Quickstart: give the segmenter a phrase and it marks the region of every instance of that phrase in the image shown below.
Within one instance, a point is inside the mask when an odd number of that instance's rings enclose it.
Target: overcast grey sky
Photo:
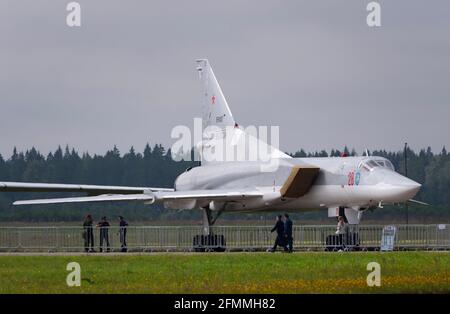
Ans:
[[[347,145],[361,151],[365,148],[401,149],[402,143],[407,140],[414,149],[429,146],[439,152],[444,144],[450,149],[450,1],[380,1],[382,9],[382,27],[375,29],[367,27],[366,21],[368,0],[338,1],[264,1],[260,0],[222,1],[106,1],[78,0],[82,8],[82,28],[71,28],[66,25],[66,6],[69,1],[55,0],[0,0],[0,153],[9,159],[14,145],[21,149],[36,147],[44,153],[66,144],[82,151],[101,154],[116,144],[123,153],[133,145],[141,152],[146,142],[171,145],[170,131],[177,124],[193,125],[193,117],[200,117],[200,86],[195,69],[195,58],[209,58],[235,118],[242,125],[280,125],[280,148],[286,151],[340,148]]]

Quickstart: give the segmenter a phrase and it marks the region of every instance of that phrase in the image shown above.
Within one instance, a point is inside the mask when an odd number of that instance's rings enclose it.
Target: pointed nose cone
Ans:
[[[414,198],[415,195],[417,194],[421,187],[421,184],[418,183],[412,180],[408,180],[411,182],[404,186],[405,191],[405,195],[408,196],[407,199],[408,200]]]
[[[381,201],[385,203],[403,203],[413,198],[418,192],[421,186],[420,184],[396,172],[386,169],[379,168],[372,171],[369,178],[374,183],[374,191],[372,194],[373,200]]]
[[[413,198],[418,192],[422,185],[406,177],[399,174],[396,174],[390,178],[389,183],[393,185],[395,189],[398,194],[398,200],[401,201],[406,201]]]

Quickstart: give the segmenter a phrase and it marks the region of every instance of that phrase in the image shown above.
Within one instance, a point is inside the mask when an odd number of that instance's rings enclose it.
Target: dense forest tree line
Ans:
[[[25,152],[19,152],[14,148],[12,155],[7,161],[0,154],[0,181],[42,182],[51,183],[68,183],[135,186],[152,187],[173,187],[173,183],[176,177],[187,168],[193,166],[195,162],[183,161],[175,162],[171,157],[171,152],[166,150],[161,144],[151,147],[148,143],[142,153],[136,152],[133,147],[126,153],[122,155],[116,146],[102,155],[79,154],[73,149],[59,147],[56,151],[45,156],[33,147]],[[54,193],[0,193],[0,219],[13,220],[79,220],[85,213],[90,212],[100,215],[115,215],[124,214],[128,217],[136,219],[153,219],[161,215],[161,209],[157,206],[150,206],[139,203],[101,204],[65,204],[61,206],[56,205],[28,206],[14,207],[10,204],[17,199],[56,197]],[[58,193],[58,197],[72,195],[65,193]]]
[[[151,146],[147,144],[143,152],[136,152],[133,146],[126,154],[121,154],[116,146],[102,155],[79,154],[75,149],[67,147],[63,150],[61,147],[45,156],[33,147],[25,152],[19,152],[14,148],[12,155],[8,158],[0,157],[0,181],[47,182],[114,185],[172,187],[175,178],[187,168],[198,164],[193,161],[174,161],[171,157],[171,152],[160,145]],[[55,205],[14,207],[10,204],[16,199],[55,197],[55,194],[45,193],[34,194],[30,193],[0,193],[0,220],[78,220],[88,212],[98,215],[115,215],[124,214],[131,220],[166,218],[198,218],[198,211],[186,211],[180,212],[163,210],[161,207],[144,205],[140,203]],[[430,148],[421,150],[417,153],[407,148],[408,176],[423,185],[417,199],[433,204],[433,211],[437,209],[444,215],[449,215],[446,209],[450,207],[450,156],[444,147],[441,152],[434,154]],[[392,152],[380,150],[369,154],[388,158],[394,165],[398,172],[404,173],[404,151]],[[340,156],[344,153],[356,156],[355,150],[350,151],[345,147],[343,151],[333,149],[330,153],[323,150],[311,153],[300,150],[290,155],[296,157],[317,157]],[[58,194],[64,196],[71,194]]]

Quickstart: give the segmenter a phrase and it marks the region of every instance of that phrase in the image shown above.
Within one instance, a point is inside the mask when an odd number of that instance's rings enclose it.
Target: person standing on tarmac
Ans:
[[[126,236],[128,223],[125,221],[123,216],[119,216],[119,231],[121,247],[121,252],[127,252]]]
[[[85,219],[83,223],[83,236],[84,242],[85,252],[94,252],[94,245],[93,224],[93,220],[92,215],[88,214]]]
[[[339,216],[338,218],[338,222],[336,232],[337,238],[334,239],[336,239],[334,245],[335,245],[342,248],[341,249],[342,251],[345,247],[347,228],[344,217],[343,216]]]
[[[343,216],[339,216],[338,218],[338,222],[336,232],[334,232],[338,235],[342,235],[346,233],[346,226],[345,221]]]
[[[293,238],[292,234],[293,224],[292,220],[290,219],[288,214],[285,214],[284,217],[284,233],[286,241],[286,245],[284,248],[285,252],[293,253]]]
[[[267,250],[270,252],[275,252],[276,249],[278,245],[285,247],[284,240],[284,224],[282,220],[282,215],[278,215],[277,218],[275,226],[271,229],[271,233],[272,232],[276,231],[277,235],[274,245],[271,249]]]
[[[106,244],[107,252],[111,251],[110,250],[109,237],[109,229],[110,225],[106,218],[106,216],[103,216],[101,221],[97,224],[97,227],[100,228],[100,233],[99,231],[100,237],[100,247],[99,251],[102,252],[103,250],[103,243],[105,240]]]

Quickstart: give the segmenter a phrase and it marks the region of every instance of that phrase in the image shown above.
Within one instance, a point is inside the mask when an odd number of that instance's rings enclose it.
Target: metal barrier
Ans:
[[[84,231],[83,227],[0,227],[0,251],[6,252],[21,251],[73,252],[84,251],[85,247],[83,235]],[[356,225],[348,226],[345,234],[335,235],[336,227],[327,225],[315,226],[302,225],[293,227],[294,250],[379,250],[383,227],[379,225]],[[199,226],[128,226],[126,239],[128,251],[193,251],[195,237],[202,234],[203,227]],[[398,250],[417,249],[433,250],[450,249],[450,225],[441,224],[439,225],[396,225],[397,230],[394,249]],[[215,226],[211,228],[211,233],[217,235],[224,239],[223,247],[230,251],[237,250],[266,250],[274,244],[275,235],[270,232],[271,226]],[[120,251],[121,247],[119,227],[109,227],[108,232],[111,251]],[[100,228],[93,228],[95,249],[99,249],[99,234]]]

